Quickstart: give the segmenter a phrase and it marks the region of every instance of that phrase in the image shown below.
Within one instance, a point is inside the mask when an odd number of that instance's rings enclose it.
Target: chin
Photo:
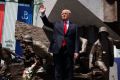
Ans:
[[[65,20],[65,18],[62,18],[62,20]]]

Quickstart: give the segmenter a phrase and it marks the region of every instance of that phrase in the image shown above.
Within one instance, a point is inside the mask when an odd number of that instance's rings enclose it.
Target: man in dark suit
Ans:
[[[77,33],[77,25],[73,24],[69,19],[70,17],[71,11],[67,9],[62,10],[61,15],[61,19],[63,20],[57,21],[54,23],[50,22],[47,18],[45,14],[46,9],[43,4],[42,6],[41,4],[40,9],[40,11],[42,15],[41,18],[45,26],[49,27],[49,28],[53,29],[53,38],[50,45],[49,51],[53,53],[53,57],[55,70],[55,80],[72,80],[73,72],[74,58],[75,60],[78,56],[78,55],[79,49],[78,51],[79,39]]]

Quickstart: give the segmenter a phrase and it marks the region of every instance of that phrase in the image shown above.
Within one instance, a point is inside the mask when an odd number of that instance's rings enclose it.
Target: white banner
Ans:
[[[13,51],[15,51],[15,43],[16,45],[15,38],[15,24],[17,19],[17,15],[18,3],[8,2],[6,2],[5,7],[5,17],[4,21],[3,34],[2,43],[3,47],[9,48]]]

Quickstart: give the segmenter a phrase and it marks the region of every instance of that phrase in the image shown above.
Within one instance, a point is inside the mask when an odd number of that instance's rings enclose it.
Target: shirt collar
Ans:
[[[68,25],[70,21],[68,20],[66,22]]]

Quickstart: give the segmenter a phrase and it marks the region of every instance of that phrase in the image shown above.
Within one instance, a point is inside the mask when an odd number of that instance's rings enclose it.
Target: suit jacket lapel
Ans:
[[[58,30],[63,36],[64,34],[64,29],[63,31],[64,27],[63,29],[64,25],[63,21],[60,21],[58,28]]]
[[[64,35],[64,23],[65,22],[61,21],[61,28],[60,26],[62,34]]]

